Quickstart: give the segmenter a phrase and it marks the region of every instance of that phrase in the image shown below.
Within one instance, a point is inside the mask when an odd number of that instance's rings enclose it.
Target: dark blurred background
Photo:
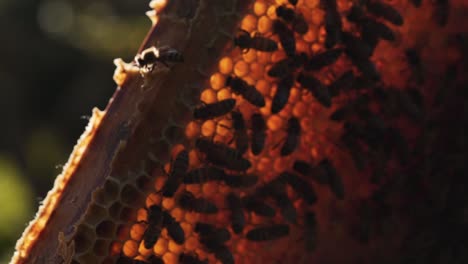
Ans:
[[[143,13],[148,10],[149,0],[21,0],[0,0],[0,106],[1,122],[0,138],[0,263],[8,263],[16,241],[27,224],[33,217],[41,201],[52,186],[55,178],[60,172],[78,138],[84,130],[93,107],[104,109],[115,88],[112,77],[115,67],[112,62],[114,58],[120,57],[127,61],[131,61],[150,26],[151,22]]]

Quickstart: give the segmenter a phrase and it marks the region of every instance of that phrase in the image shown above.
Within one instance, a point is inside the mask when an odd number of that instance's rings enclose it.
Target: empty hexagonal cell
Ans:
[[[115,227],[116,227],[114,222],[109,220],[104,220],[106,221],[102,221],[96,228],[96,234],[100,237],[105,238],[109,238],[114,236],[116,231]]]
[[[131,220],[135,220],[137,215],[137,210],[129,207],[124,207],[121,211],[120,216],[121,217],[119,217],[121,221],[127,222]]]
[[[133,205],[138,204],[142,202],[144,198],[142,193],[133,186],[134,185],[126,184],[122,189],[120,195],[121,199],[121,203],[122,202],[128,205]]]
[[[144,192],[145,192],[151,189],[151,184],[153,180],[149,177],[145,175],[140,175],[142,176],[139,176],[136,182],[136,184],[137,188]]]
[[[83,253],[91,248],[96,237],[95,233],[93,229],[89,227],[84,225],[80,225],[77,229],[76,233],[74,237],[75,247],[75,252],[76,254]]]
[[[120,218],[121,211],[123,206],[120,202],[115,202],[109,207],[108,212],[109,216],[116,220]]]
[[[166,127],[164,131],[164,135],[169,142],[173,144],[177,143],[178,142],[182,139],[184,135],[184,131],[183,128],[175,126],[176,125],[171,125],[167,127]]]
[[[107,210],[104,208],[96,204],[91,204],[87,211],[85,220],[86,222],[87,223],[91,225],[95,225],[102,221],[102,220],[108,216],[107,214]]]
[[[104,184],[104,186],[96,192],[93,196],[96,202],[104,206],[110,205],[117,198],[119,191],[119,184],[117,181],[111,180],[107,180]]]
[[[106,256],[109,252],[110,241],[109,240],[98,239],[95,243],[93,248],[93,252],[98,256]]]
[[[101,258],[102,257],[97,256],[90,252],[90,253],[82,255],[78,257],[78,261],[81,263],[99,263]]]

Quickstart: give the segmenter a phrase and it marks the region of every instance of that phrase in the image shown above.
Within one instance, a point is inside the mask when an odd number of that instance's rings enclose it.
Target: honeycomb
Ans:
[[[218,3],[211,1],[152,1],[149,15],[157,29],[174,23],[173,34],[198,19],[207,25],[213,24],[205,17],[220,10],[208,6],[215,5],[228,15],[216,16],[216,22],[225,26],[211,35],[194,37],[193,45],[180,50],[185,62],[167,67],[158,64],[150,73],[119,60],[115,78],[118,85],[124,87],[131,78],[138,79],[139,90],[153,92],[152,86],[161,75],[173,82],[186,77],[185,86],[159,91],[157,104],[151,97],[137,105],[143,120],[131,134],[124,150],[131,161],[126,166],[117,155],[108,161],[115,167],[91,196],[91,200],[67,244],[73,244],[71,263],[372,263],[398,263],[401,248],[408,244],[406,236],[418,218],[411,213],[411,205],[416,209],[421,190],[415,191],[412,183],[420,172],[433,143],[427,128],[438,105],[442,86],[448,87],[446,73],[457,72],[450,68],[463,58],[462,30],[456,26],[466,20],[455,8],[466,10],[466,4],[459,1],[433,3],[401,0],[377,1],[264,0]],[[217,110],[204,110],[215,117],[195,119],[192,113],[196,109],[223,103],[232,98],[236,104],[225,114],[216,114]],[[248,93],[233,86],[232,78],[238,78],[264,98],[264,106],[255,104]],[[202,38],[212,58],[205,61],[196,51]],[[260,42],[241,47],[238,42],[242,34]],[[169,181],[176,181],[175,194],[164,195]],[[253,137],[262,141],[260,151],[252,151]],[[210,225],[208,235],[199,230],[201,222]],[[254,115],[264,120],[264,128],[251,120]],[[151,232],[161,232],[152,243],[147,239]],[[183,229],[183,240],[178,235],[169,226]],[[237,168],[241,161],[248,162],[247,170]],[[202,81],[189,83],[193,73]],[[151,209],[158,208],[164,217],[159,218]],[[181,202],[183,194],[191,197],[187,203]],[[210,142],[204,151],[200,139]],[[202,168],[212,168],[199,174],[192,173]],[[273,74],[274,68],[281,66],[278,77]],[[237,122],[233,112],[240,113],[241,122]],[[240,149],[242,144],[248,146],[244,154]],[[462,78],[454,74],[453,83]],[[287,34],[277,24],[285,25]],[[150,41],[143,48],[156,45]],[[277,46],[267,51],[265,45]],[[197,178],[186,180],[189,174]],[[304,63],[299,56],[307,56]],[[175,74],[185,71],[191,74]]]

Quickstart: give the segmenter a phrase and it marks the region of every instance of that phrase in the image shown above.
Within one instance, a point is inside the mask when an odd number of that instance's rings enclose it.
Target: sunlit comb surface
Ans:
[[[420,218],[411,214],[412,203],[417,203],[424,192],[413,185],[416,175],[424,169],[431,142],[428,130],[440,97],[440,86],[448,87],[446,73],[455,74],[452,81],[457,82],[457,63],[463,55],[466,36],[456,25],[467,21],[460,15],[445,16],[453,7],[467,8],[461,1],[430,3],[426,1],[336,1],[332,0],[258,1],[250,3],[247,14],[242,14],[235,31],[223,33],[228,40],[219,60],[216,70],[207,74],[205,86],[193,92],[190,83],[186,86],[189,105],[180,115],[177,111],[171,123],[165,125],[161,138],[153,139],[147,155],[151,165],[140,171],[135,169],[125,177],[110,175],[95,197],[73,238],[75,245],[73,263],[375,263],[399,263],[401,246],[407,245],[407,231]],[[158,62],[145,70],[141,61],[139,69],[143,78],[151,79],[152,70],[167,67]],[[179,58],[168,64],[188,63]],[[170,157],[160,154],[169,150]],[[157,112],[157,105],[151,111]]]

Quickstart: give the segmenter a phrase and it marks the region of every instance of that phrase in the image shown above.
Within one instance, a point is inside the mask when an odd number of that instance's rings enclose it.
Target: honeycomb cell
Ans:
[[[176,264],[177,262],[177,255],[171,252],[168,252],[163,255],[163,259],[166,264]]]
[[[201,102],[208,104],[217,102],[216,92],[214,90],[210,89],[207,89],[203,91],[200,98]]]
[[[115,202],[109,207],[108,211],[108,215],[114,219],[114,220],[119,219],[119,218],[121,211],[123,205],[119,202]]]
[[[136,182],[137,189],[142,190],[140,191],[145,192],[147,191],[151,188],[151,184],[152,180],[149,176],[145,175],[140,175],[142,176],[139,176]]]
[[[276,13],[276,6],[272,5],[270,5],[267,10],[267,16],[272,20],[276,19],[277,18]]]
[[[120,216],[120,220],[123,221],[127,222],[131,220],[133,220],[137,218],[137,210],[133,208],[129,207],[124,207],[121,212]]]
[[[91,248],[96,238],[96,235],[93,229],[89,227],[84,225],[80,225],[77,230],[76,232],[75,239],[75,252],[78,254],[83,253]]]
[[[185,244],[185,248],[189,251],[193,251],[200,246],[199,245],[197,238],[192,236],[193,237],[189,237],[186,241]]]
[[[96,204],[92,204],[88,209],[86,215],[86,222],[91,225],[95,225],[99,223],[99,221],[107,216],[107,210],[104,208]]]
[[[293,115],[298,118],[300,118],[307,114],[307,105],[303,102],[298,102],[294,105],[293,110]]]
[[[204,122],[201,128],[201,135],[205,137],[209,137],[212,136],[215,130],[216,124],[213,120],[209,120],[205,122]]]
[[[314,25],[319,26],[321,26],[323,23],[325,14],[324,11],[323,11],[319,9],[313,9],[311,12],[311,21]]]
[[[268,7],[266,3],[260,1],[256,1],[253,6],[254,14],[258,16],[261,16],[266,13]]]
[[[95,254],[98,256],[106,256],[109,250],[110,241],[109,240],[97,239],[95,243],[93,249],[94,254]]]
[[[217,192],[217,188],[218,184],[215,182],[211,182],[203,184],[202,191],[204,195],[208,197],[212,195],[216,192]]]
[[[139,203],[144,200],[144,198],[141,192],[142,191],[137,190],[134,186],[127,184],[122,189],[120,194],[121,200],[124,204],[131,205],[136,204],[134,203]]]
[[[124,244],[122,249],[125,256],[130,257],[135,257],[138,253],[138,244],[136,241],[132,240],[127,240]]]
[[[127,238],[130,232],[130,227],[125,225],[119,225],[119,227],[117,229],[117,237],[119,240],[123,240]]]
[[[164,209],[169,210],[173,209],[175,205],[175,200],[172,198],[164,198],[162,202],[162,205]]]
[[[130,231],[130,238],[136,241],[138,241],[142,240],[143,235],[146,230],[146,225],[144,224],[133,224]]]
[[[112,242],[110,246],[110,254],[111,256],[115,256],[119,254],[122,250],[122,244],[119,242]]]
[[[271,54],[267,52],[265,52],[257,51],[257,62],[264,65],[270,63],[271,61]]]
[[[158,255],[162,255],[167,252],[168,248],[168,241],[164,239],[159,239],[156,243],[153,248],[154,249],[154,253]]]
[[[262,65],[258,63],[253,63],[251,64],[250,65],[250,75],[253,79],[258,80],[263,78],[264,73],[264,69],[263,65]]]
[[[284,123],[283,119],[277,115],[273,115],[268,118],[267,125],[270,130],[274,132],[275,131],[277,131],[283,127],[284,126],[283,122]]]
[[[200,133],[200,127],[198,123],[193,121],[189,123],[188,123],[186,127],[185,134],[188,139],[195,139]]]
[[[263,16],[259,18],[258,22],[258,26],[257,28],[259,33],[264,34],[265,34],[271,31],[272,24],[272,20],[270,19],[266,16]]]
[[[249,49],[248,51],[242,54],[242,56],[243,60],[247,63],[251,63],[255,61],[257,58],[257,51],[256,53],[255,49]]]
[[[217,94],[218,100],[223,100],[228,99],[233,97],[233,96],[230,90],[225,88],[226,89],[223,89],[219,90]]]
[[[175,125],[171,125],[165,128],[164,134],[165,138],[171,143],[174,144],[181,141],[183,137],[184,133],[182,128]]]
[[[223,75],[219,73],[214,73],[210,78],[210,82],[212,89],[216,91],[224,87],[225,87],[226,80],[224,76]]]
[[[116,226],[114,222],[109,220],[105,220],[98,224],[96,228],[96,233],[99,237],[104,238],[112,238],[116,231]]]
[[[262,95],[266,96],[270,94],[271,84],[267,81],[263,79],[259,80],[258,80],[256,84],[256,88]]]
[[[179,245],[172,240],[170,240],[168,246],[169,251],[177,255],[179,255],[183,250],[183,246],[181,245]]]
[[[222,74],[229,75],[233,70],[233,62],[231,58],[229,57],[225,57],[221,59],[219,63],[219,70]]]
[[[80,263],[99,263],[99,257],[90,252],[90,253],[82,255],[79,256],[79,259]]]
[[[257,22],[257,18],[253,15],[248,14],[248,15],[245,16],[241,22],[241,28],[247,31],[252,32],[256,29]]]
[[[238,60],[234,66],[234,74],[239,77],[243,77],[249,73],[249,66],[245,61],[241,60]]]

